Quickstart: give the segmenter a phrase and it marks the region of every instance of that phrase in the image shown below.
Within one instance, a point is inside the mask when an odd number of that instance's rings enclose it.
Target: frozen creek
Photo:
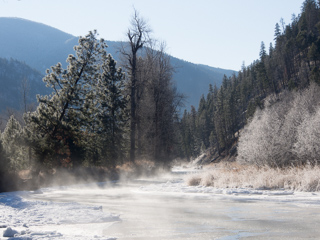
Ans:
[[[208,187],[191,187],[184,184],[183,177],[188,173],[176,169],[173,173],[154,179],[140,179],[129,181],[42,189],[35,192],[17,192],[0,194],[0,239],[12,239],[17,240],[28,239],[98,239],[102,240],[121,239],[213,239],[219,240],[246,239],[320,239],[320,193],[304,193],[284,191],[272,191],[245,189],[219,189]],[[2,236],[10,233],[10,229],[15,232],[14,237],[8,238]]]

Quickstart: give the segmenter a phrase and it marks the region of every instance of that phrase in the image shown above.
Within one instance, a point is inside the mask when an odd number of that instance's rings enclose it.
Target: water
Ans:
[[[37,195],[32,195],[32,199],[61,202],[76,202],[102,206],[104,211],[119,214],[121,221],[111,224],[91,226],[86,227],[100,227],[104,236],[112,236],[118,239],[206,239],[224,240],[247,239],[320,239],[320,205],[299,205],[291,201],[261,200],[213,194],[186,193],[177,191],[158,191],[157,185],[162,184],[170,179],[178,182],[179,176],[167,176],[166,178],[146,179],[108,184],[102,184],[98,187],[88,186],[74,187],[56,190]],[[147,192],[140,186],[151,186]]]

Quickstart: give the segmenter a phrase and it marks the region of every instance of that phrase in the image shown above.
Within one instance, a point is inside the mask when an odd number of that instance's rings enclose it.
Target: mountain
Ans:
[[[29,105],[35,102],[35,97],[38,93],[45,94],[49,94],[50,92],[48,88],[46,88],[44,84],[41,84],[41,79],[44,77],[41,73],[22,62],[12,59],[9,60],[4,58],[0,58],[0,81],[1,85],[0,92],[0,112],[1,112],[7,109],[23,109],[25,105]]]
[[[191,104],[197,108],[201,97],[204,93],[205,96],[208,92],[209,84],[220,86],[224,75],[228,76],[228,77],[235,73],[235,71],[216,68],[204,65],[191,63],[171,56],[171,64],[177,69],[173,77],[177,84],[177,88],[179,92],[183,93],[187,96],[186,103],[186,107],[189,111]]]
[[[23,62],[45,75],[45,70],[59,62],[66,68],[66,60],[69,54],[74,54],[73,47],[78,44],[78,38],[70,34],[61,31],[55,28],[42,24],[19,18],[0,18],[0,46],[0,57],[9,59],[12,58]],[[229,70],[221,69],[203,65],[190,63],[171,56],[171,63],[176,67],[176,71],[173,77],[179,92],[184,94],[188,97],[185,108],[190,109],[191,104],[197,107],[201,95],[207,93],[209,84],[215,84],[219,87],[224,74],[228,76],[232,75],[235,71]],[[119,59],[117,55],[116,50],[122,42],[106,41],[109,47],[108,52],[112,54],[116,60]],[[43,82],[39,80],[39,85]]]

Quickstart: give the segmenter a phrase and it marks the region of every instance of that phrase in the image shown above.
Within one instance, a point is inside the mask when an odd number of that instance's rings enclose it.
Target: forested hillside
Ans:
[[[200,152],[209,148],[212,155],[223,156],[234,154],[235,150],[234,145],[237,141],[241,130],[248,123],[255,113],[256,108],[264,109],[264,99],[271,94],[278,94],[285,90],[294,91],[300,90],[309,86],[311,82],[320,83],[320,16],[319,1],[311,0],[307,0],[303,3],[301,13],[297,16],[292,15],[292,23],[285,25],[282,20],[280,24],[275,24],[275,45],[270,44],[268,50],[264,42],[261,43],[260,58],[255,61],[249,66],[243,66],[239,72],[230,77],[224,76],[221,87],[212,85],[209,86],[209,93],[201,98],[198,109],[192,108],[191,112],[185,111],[180,125],[181,129],[182,155],[189,158],[198,156]]]
[[[0,58],[0,77],[1,81],[0,96],[0,112],[3,115],[8,115],[14,111],[19,111],[24,112],[29,111],[31,107],[35,108],[36,104],[36,100],[35,96],[40,93],[44,94],[48,93],[48,90],[42,82],[43,75],[34,69],[31,68],[26,64],[16,60]],[[5,116],[2,117],[6,118]],[[1,123],[0,128],[1,130]]]

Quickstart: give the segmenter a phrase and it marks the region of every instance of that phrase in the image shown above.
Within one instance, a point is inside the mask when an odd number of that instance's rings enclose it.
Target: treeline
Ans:
[[[95,31],[79,39],[79,45],[75,47],[75,55],[70,55],[67,59],[68,67],[64,70],[60,62],[48,69],[43,80],[52,93],[44,96],[37,96],[39,104],[35,111],[27,111],[24,115],[24,121],[20,123],[12,116],[9,120],[2,134],[0,131],[0,167],[2,172],[31,168],[37,169],[58,167],[69,168],[76,168],[80,166],[101,166],[114,167],[128,159],[133,162],[137,159],[146,158],[159,162],[170,161],[177,150],[173,147],[177,141],[176,125],[178,121],[177,114],[182,97],[177,92],[172,82],[173,69],[162,45],[158,49],[154,50],[155,45],[149,35],[149,28],[136,11],[127,34],[128,40],[119,50],[122,56],[121,68],[107,51],[107,43],[102,39],[98,39]]]
[[[284,90],[293,90],[304,89],[312,82],[320,83],[320,2],[313,0],[306,0],[302,5],[302,13],[298,16],[292,16],[292,22],[286,26],[282,19],[275,27],[275,47],[271,43],[268,53],[264,42],[261,43],[260,58],[248,66],[242,66],[242,69],[236,74],[228,78],[224,77],[221,87],[213,86],[209,86],[209,93],[201,98],[197,111],[193,106],[190,112],[185,111],[180,124],[181,134],[182,150],[181,154],[186,157],[190,158],[198,156],[204,150],[210,148],[212,154],[229,154],[233,144],[237,142],[239,132],[248,122],[253,116],[257,107],[264,108],[263,100],[270,94],[278,94]]]

